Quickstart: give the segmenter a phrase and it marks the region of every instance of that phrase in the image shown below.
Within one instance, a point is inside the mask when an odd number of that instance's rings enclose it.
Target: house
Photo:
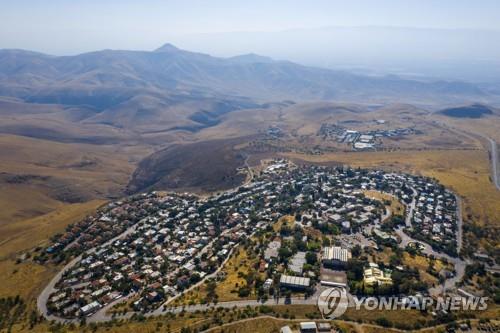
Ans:
[[[292,333],[292,331],[290,327],[289,326],[285,326],[280,329],[280,333]]]
[[[101,306],[100,302],[94,301],[80,308],[80,313],[85,316],[86,316],[93,313],[98,310]]]
[[[147,300],[151,302],[155,302],[161,300],[161,297],[159,293],[155,291],[151,291],[153,292],[149,292],[146,296]]]
[[[281,241],[277,240],[274,240],[269,243],[264,253],[264,258],[267,260],[269,260],[273,258],[277,258],[278,256],[278,251],[281,246]]]
[[[348,232],[350,230],[351,226],[350,222],[348,221],[343,221],[342,223],[341,221],[342,231],[344,232]]]
[[[306,257],[306,252],[301,252],[299,251],[292,257],[289,264],[288,263],[288,268],[294,273],[298,274],[302,274],[303,270],[303,267],[306,262],[305,255]]]
[[[343,219],[343,217],[341,215],[337,214],[333,214],[328,216],[328,220],[333,223],[340,223]]]

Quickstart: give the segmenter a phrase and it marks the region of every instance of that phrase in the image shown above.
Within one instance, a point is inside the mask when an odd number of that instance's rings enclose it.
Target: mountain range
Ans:
[[[86,107],[99,113],[129,104],[139,108],[143,105],[162,104],[167,105],[188,99],[208,99],[235,100],[254,103],[285,100],[303,101],[330,100],[374,103],[395,102],[402,101],[419,104],[434,103],[490,102],[499,100],[498,94],[493,90],[467,82],[451,81],[408,80],[395,76],[365,76],[348,72],[303,66],[287,61],[277,61],[270,58],[252,54],[223,58],[181,50],[169,43],[153,51],[138,51],[106,50],[71,56],[53,56],[22,50],[0,50],[0,96],[11,97],[30,103],[55,104]]]

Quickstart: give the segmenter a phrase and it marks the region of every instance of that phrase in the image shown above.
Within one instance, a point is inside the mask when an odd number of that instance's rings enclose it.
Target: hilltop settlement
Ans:
[[[37,260],[42,261],[66,262],[73,257],[72,264],[67,265],[46,300],[47,314],[61,318],[76,319],[91,316],[106,307],[130,300],[130,311],[154,311],[202,281],[216,277],[235,248],[265,230],[269,235],[258,250],[260,254],[258,269],[264,277],[257,287],[259,297],[289,295],[299,291],[311,296],[323,286],[346,286],[353,293],[402,293],[427,292],[431,285],[422,285],[417,277],[399,264],[388,266],[376,262],[359,260],[361,249],[390,244],[396,249],[402,245],[401,232],[419,239],[403,246],[419,246],[419,241],[431,245],[432,249],[456,258],[458,224],[456,196],[433,180],[424,177],[373,170],[303,166],[297,166],[286,160],[272,160],[251,181],[235,189],[205,198],[189,194],[154,192],[132,196],[106,205],[95,214],[68,227],[65,233],[53,237],[53,242]],[[402,203],[405,209],[397,214],[384,201],[366,195],[367,191],[376,191]],[[282,221],[287,216],[289,222],[283,222],[279,228],[273,229],[277,221]],[[405,289],[401,286],[413,279],[416,283]]]

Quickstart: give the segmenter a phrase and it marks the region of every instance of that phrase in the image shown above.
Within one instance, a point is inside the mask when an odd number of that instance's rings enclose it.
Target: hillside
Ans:
[[[128,185],[128,192],[132,193],[155,189],[159,190],[166,189],[178,191],[189,190],[208,192],[231,188],[241,184],[246,175],[237,172],[237,168],[243,166],[244,157],[234,146],[244,141],[244,137],[239,139],[213,140],[173,146],[150,155],[142,160],[133,174]]]
[[[493,113],[492,109],[486,106],[479,104],[472,104],[474,105],[463,106],[459,107],[449,108],[439,111],[440,114],[450,117],[459,118],[480,118],[486,115],[492,115]]]

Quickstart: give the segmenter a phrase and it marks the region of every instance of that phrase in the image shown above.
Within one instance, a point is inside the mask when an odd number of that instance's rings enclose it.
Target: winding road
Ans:
[[[421,245],[421,252],[428,256],[432,256],[436,258],[444,259],[448,262],[454,264],[455,275],[445,280],[443,284],[430,288],[429,293],[434,296],[443,293],[447,290],[455,287],[456,283],[462,280],[465,273],[465,266],[470,263],[470,261],[461,259],[460,257],[452,257],[444,253],[436,251],[428,244],[424,242],[416,240],[412,238],[404,232],[403,227],[396,229],[396,233],[401,239],[400,247],[404,248],[411,243],[417,243]],[[456,207],[457,229],[456,233],[457,245],[457,253],[460,253],[462,247],[463,235],[463,231],[462,202],[460,197],[455,194],[456,202]],[[411,220],[413,216],[413,212],[415,207],[417,191],[412,188],[413,192],[412,201],[408,206],[410,206],[406,219],[406,227],[412,228]]]
[[[454,265],[455,275],[445,280],[443,284],[429,289],[429,293],[432,295],[437,295],[442,293],[446,290],[453,288],[457,282],[461,281],[465,273],[465,266],[471,262],[462,259],[458,257],[452,257],[444,253],[438,252],[434,250],[431,246],[421,241],[413,239],[403,231],[403,227],[396,230],[396,234],[401,238],[400,248],[405,248],[408,244],[412,243],[416,243],[421,244],[421,252],[426,255],[436,257],[434,258],[444,259],[448,262]]]
[[[53,277],[49,283],[43,290],[37,299],[37,308],[40,313],[48,320],[52,320],[61,323],[67,323],[76,322],[79,320],[73,319],[67,319],[55,316],[49,313],[47,307],[47,302],[51,294],[56,290],[55,286],[65,272],[71,269],[75,265],[82,259],[83,254],[82,254],[72,260],[68,263]],[[138,224],[134,224],[122,233],[99,246],[106,246],[121,238],[125,237],[136,230]],[[90,254],[96,251],[97,247],[85,251],[85,253]],[[123,302],[124,298],[118,300]]]

